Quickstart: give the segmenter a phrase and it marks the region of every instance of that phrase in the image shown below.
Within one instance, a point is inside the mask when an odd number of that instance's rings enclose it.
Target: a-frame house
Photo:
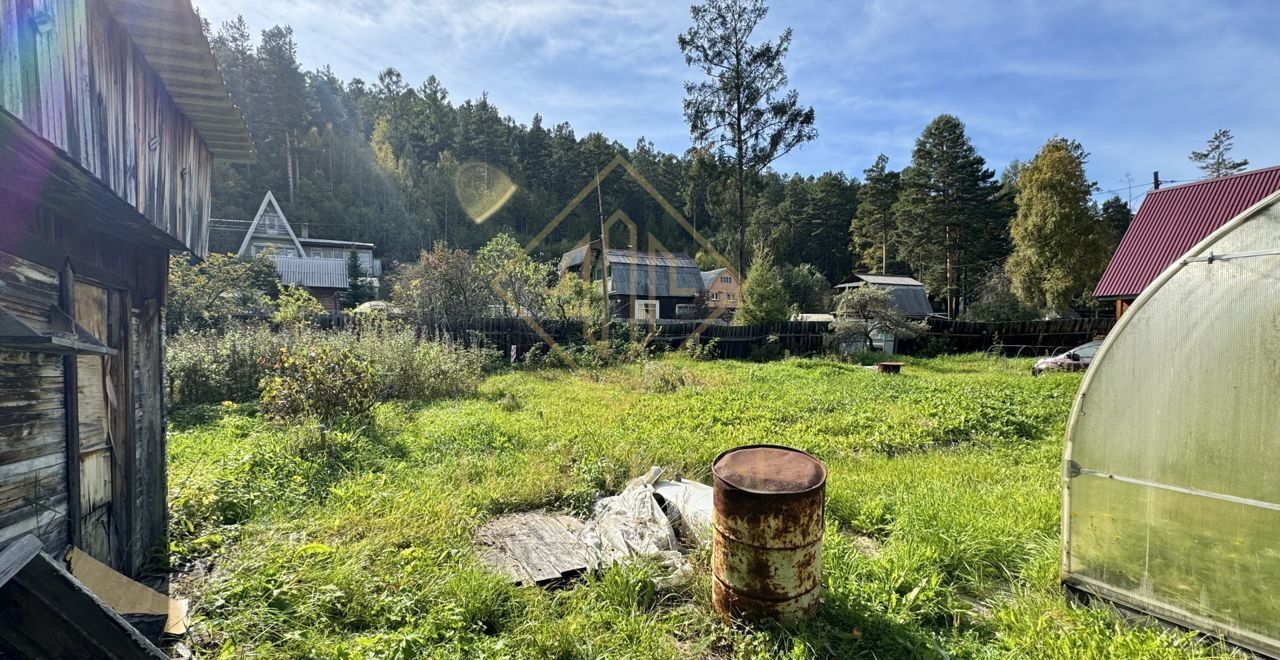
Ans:
[[[243,258],[255,256],[269,249],[273,249],[277,255],[287,257],[306,257],[307,254],[279,206],[272,193],[268,190],[237,251],[237,256]]]

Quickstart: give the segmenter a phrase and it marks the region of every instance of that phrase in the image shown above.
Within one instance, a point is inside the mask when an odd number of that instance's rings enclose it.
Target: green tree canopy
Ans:
[[[801,264],[797,266],[782,267],[782,282],[787,296],[797,313],[830,313],[832,301],[832,286],[829,280],[810,264]]]
[[[1090,196],[1093,186],[1086,178],[1080,153],[1064,138],[1053,138],[1048,141],[1032,161],[1023,168],[1019,176],[1017,200],[1018,212],[1010,227],[1014,248],[1006,264],[1013,291],[1021,302],[1044,312],[1063,312],[1077,298],[1096,283],[1109,258],[1113,240],[1110,228],[1099,219],[1092,210]]]
[[[1110,228],[1113,237],[1118,241],[1122,238],[1134,216],[1131,206],[1124,200],[1117,195],[1106,200],[1101,206],[1099,213],[1103,224]]]
[[[368,279],[371,274],[365,273],[356,251],[351,249],[348,254],[347,264],[348,288],[340,296],[340,304],[343,309],[352,309],[365,302],[373,300],[375,296],[375,290],[373,285]]]
[[[742,285],[740,305],[734,315],[734,324],[745,325],[782,322],[790,318],[790,303],[785,290],[780,273],[771,256],[764,252],[759,258]]]
[[[277,292],[279,280],[268,252],[244,262],[229,254],[211,254],[204,260],[193,263],[189,257],[180,254],[170,257],[168,296],[166,302],[166,330],[171,335],[182,329],[202,330],[223,328],[238,314],[264,313],[272,304],[269,297]]]
[[[895,237],[896,223],[893,208],[899,197],[901,173],[888,170],[888,156],[880,154],[873,165],[865,170],[856,214],[850,225],[852,240],[851,248],[857,252],[857,262],[872,272],[889,273],[889,265],[897,256]]]
[[[903,316],[894,304],[892,296],[886,289],[865,285],[835,296],[835,321],[831,327],[835,342],[839,345],[854,340],[862,342],[869,348],[873,346],[873,335],[877,332],[887,333],[898,339],[908,339],[921,335],[928,327],[922,322],[912,321]]]
[[[548,284],[551,279],[552,269],[549,264],[537,262],[529,257],[518,242],[511,235],[503,233],[494,237],[475,254],[474,271],[493,291],[495,304],[500,308],[503,316],[512,317],[528,315],[536,318],[542,315]]]
[[[955,116],[943,114],[936,118],[924,129],[913,150],[911,165],[902,173],[901,192],[894,210],[902,259],[911,265],[916,275],[936,294],[947,297],[949,317],[957,314],[961,298],[969,294],[987,266],[1007,254],[1007,219],[995,198],[994,173],[985,167],[985,161],[976,151],[965,132],[964,124]]]
[[[453,249],[439,241],[430,251],[424,251],[417,262],[403,266],[393,280],[392,301],[419,323],[447,327],[456,323],[463,323],[485,315],[494,296],[490,283],[474,272],[474,256],[465,250]]]
[[[763,0],[705,0],[691,8],[693,25],[677,39],[687,64],[704,74],[704,80],[685,82],[684,112],[694,144],[726,153],[732,167],[732,181],[736,196],[736,219],[738,230],[738,272],[746,272],[747,189],[754,177],[783,155],[816,136],[813,108],[800,106],[797,91],[785,89],[788,83],[783,61],[789,49],[792,33],[789,27],[776,39],[751,43],[752,33],[769,12]]]

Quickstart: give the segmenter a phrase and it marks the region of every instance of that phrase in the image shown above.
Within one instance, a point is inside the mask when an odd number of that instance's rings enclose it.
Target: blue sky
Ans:
[[[1258,167],[1280,164],[1280,46],[1280,4],[1272,0],[925,0],[776,1],[758,35],[772,37],[788,25],[795,31],[787,69],[803,103],[815,106],[820,137],[777,163],[778,169],[814,175],[830,168],[858,176],[883,151],[896,169],[907,164],[915,137],[932,117],[948,111],[966,122],[972,141],[997,173],[1013,158],[1028,159],[1052,135],[1079,139],[1092,154],[1088,174],[1105,190],[1127,187],[1126,174],[1131,175],[1136,197],[1158,169],[1164,179],[1187,180],[1198,174],[1186,156],[1218,128],[1230,128],[1236,138],[1236,154]],[[216,24],[242,13],[256,31],[277,23],[293,25],[304,68],[330,64],[339,76],[372,79],[382,67],[396,66],[412,84],[436,74],[457,101],[487,92],[500,109],[525,124],[537,112],[548,125],[568,120],[580,136],[597,129],[629,146],[643,135],[665,150],[680,153],[690,144],[681,112],[682,82],[694,74],[684,63],[674,39],[689,24],[688,1],[582,0],[349,0],[300,0],[286,3],[257,0],[196,0],[197,7]]]

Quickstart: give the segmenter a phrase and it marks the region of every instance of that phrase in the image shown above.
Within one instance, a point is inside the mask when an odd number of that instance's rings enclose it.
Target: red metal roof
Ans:
[[[1215,230],[1264,198],[1280,189],[1280,166],[1175,186],[1149,192],[1126,232],[1095,290],[1094,296],[1104,299],[1134,298],[1173,262]]]

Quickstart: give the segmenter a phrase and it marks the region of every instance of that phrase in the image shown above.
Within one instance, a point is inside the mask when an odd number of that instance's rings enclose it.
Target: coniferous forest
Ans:
[[[259,153],[255,164],[218,164],[214,177],[213,218],[250,219],[266,191],[272,189],[294,226],[308,223],[312,236],[373,242],[384,261],[407,262],[441,242],[453,248],[475,250],[501,232],[526,245],[587,186],[590,194],[535,248],[534,257],[547,260],[599,233],[600,217],[620,210],[634,222],[640,249],[651,248],[650,234],[664,249],[692,254],[708,268],[718,265],[645,189],[617,168],[594,190],[595,174],[621,155],[741,273],[762,256],[776,265],[792,301],[823,311],[815,296],[857,271],[909,274],[923,281],[954,316],[966,309],[983,310],[991,319],[1033,316],[1038,311],[1016,302],[1004,264],[1014,247],[1009,228],[1017,212],[1017,161],[997,177],[969,139],[960,118],[942,114],[921,131],[909,163],[858,163],[852,173],[788,174],[767,166],[749,174],[745,187],[745,230],[740,233],[732,154],[697,143],[682,154],[665,153],[643,138],[628,146],[599,133],[580,135],[567,123],[548,125],[541,116],[515,119],[487,99],[454,99],[441,80],[410,81],[390,66],[371,80],[338,78],[327,66],[306,72],[298,62],[293,32],[287,25],[258,30],[241,19],[205,27],[234,101],[242,108]],[[1087,216],[1097,218],[1104,253],[1075,268],[1072,283],[1094,281],[1132,211],[1117,197],[1106,210],[1085,198]],[[630,244],[633,235],[622,224],[610,230],[610,245]],[[1088,155],[1077,143],[1071,152],[1082,169]],[[1086,291],[1074,289],[1061,298],[1078,303]]]

